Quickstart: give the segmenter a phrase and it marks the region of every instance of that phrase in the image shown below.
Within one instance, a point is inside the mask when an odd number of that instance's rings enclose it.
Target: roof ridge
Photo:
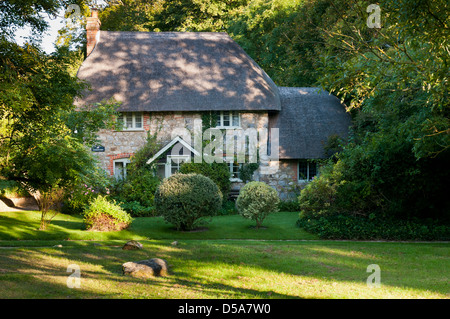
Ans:
[[[233,40],[232,39],[227,32],[174,32],[170,31],[166,32],[136,31],[108,31],[100,30],[101,36],[107,36],[115,38],[129,38],[143,36],[147,37],[150,39],[154,40],[159,38],[164,39],[168,39],[172,38],[177,39],[217,39],[221,38]]]

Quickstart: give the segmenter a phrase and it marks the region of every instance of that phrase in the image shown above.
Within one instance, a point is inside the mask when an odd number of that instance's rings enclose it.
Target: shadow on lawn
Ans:
[[[442,263],[438,264],[437,260],[448,258],[448,246],[440,245],[420,245],[410,254],[403,244],[396,243],[380,245],[375,243],[344,243],[322,242],[318,243],[260,242],[182,242],[177,246],[171,246],[169,241],[143,241],[144,249],[136,251],[123,251],[120,241],[116,246],[95,246],[89,243],[79,243],[71,241],[59,248],[31,249],[33,248],[0,249],[0,282],[6,295],[9,286],[16,290],[14,298],[139,298],[150,289],[160,289],[172,299],[171,289],[184,289],[190,293],[176,298],[269,298],[300,298],[301,285],[307,286],[311,282],[323,280],[333,282],[364,284],[369,275],[366,271],[368,264],[379,264],[382,271],[382,286],[387,287],[399,287],[448,294],[448,288],[444,281],[447,277],[442,271],[449,268]],[[156,257],[165,259],[172,265],[170,277],[144,280],[123,276],[121,266],[125,262],[147,259]],[[292,290],[282,293],[251,288],[259,278],[254,277],[272,274],[282,276],[284,280],[292,280]],[[100,283],[91,287],[82,286],[82,289],[69,289],[66,285],[68,264],[80,264],[82,278]],[[240,282],[240,276],[251,278],[250,289]],[[408,276],[420,277],[414,281],[408,280]],[[213,275],[211,270],[224,270]],[[267,287],[278,287],[275,282]],[[60,278],[49,280],[49,276]],[[417,257],[422,257],[419,265]],[[406,268],[410,272],[405,276]],[[124,291],[116,288],[123,287]],[[106,287],[112,287],[109,291]]]
[[[25,298],[29,299],[42,298],[124,298],[143,298],[138,290],[148,291],[150,289],[155,292],[160,288],[161,296],[168,295],[171,299],[170,290],[179,288],[186,290],[186,294],[176,298],[216,298],[220,296],[228,298],[296,298],[292,296],[266,291],[232,286],[224,283],[212,282],[205,283],[191,274],[178,271],[172,271],[169,277],[150,279],[142,279],[125,276],[122,273],[121,265],[126,261],[147,259],[156,253],[155,248],[145,251],[123,251],[121,247],[89,246],[72,243],[70,247],[64,248],[31,248],[9,249],[0,250],[0,282],[3,287],[9,288],[2,298]],[[79,264],[81,271],[81,289],[69,289],[66,284],[69,275],[66,267],[70,264]],[[108,281],[115,287],[124,287],[124,292],[113,290],[96,289],[96,284],[91,287],[85,284],[87,280],[97,281],[99,287],[105,287],[104,281]],[[101,270],[86,269],[90,265],[101,265]],[[170,260],[170,253],[160,255],[162,257]],[[155,293],[152,297],[161,297]]]

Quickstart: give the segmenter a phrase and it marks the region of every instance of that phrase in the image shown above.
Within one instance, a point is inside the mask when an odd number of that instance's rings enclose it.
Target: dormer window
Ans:
[[[240,117],[238,112],[234,111],[222,111],[217,114],[216,127],[219,128],[235,128],[240,127]]]
[[[118,122],[123,124],[123,130],[142,130],[143,128],[143,113],[141,112],[122,112],[118,117]]]

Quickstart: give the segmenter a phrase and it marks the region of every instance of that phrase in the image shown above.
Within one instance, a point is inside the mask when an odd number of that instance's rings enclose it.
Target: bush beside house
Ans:
[[[174,225],[177,230],[189,231],[195,229],[205,217],[214,216],[221,207],[222,203],[222,195],[218,187],[211,179],[200,174],[185,174],[177,173],[162,181],[155,194],[155,207],[158,214],[162,215],[164,220]]]

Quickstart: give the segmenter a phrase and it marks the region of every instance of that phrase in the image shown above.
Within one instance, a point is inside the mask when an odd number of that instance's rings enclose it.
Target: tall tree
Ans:
[[[42,14],[53,15],[69,3],[65,1],[20,1],[12,0],[0,2],[0,13],[2,17],[0,44],[0,176],[18,182],[35,196],[44,214],[48,207],[44,202],[55,197],[50,194],[61,193],[61,189],[67,188],[81,177],[90,174],[95,168],[95,163],[84,142],[93,140],[93,132],[109,124],[109,118],[115,107],[115,103],[104,103],[103,112],[84,112],[84,120],[80,124],[80,113],[75,110],[74,100],[87,86],[67,70],[72,61],[72,57],[64,47],[50,55],[43,52],[34,41],[19,46],[12,39],[14,29],[28,25],[34,32],[33,37],[39,40],[47,24]],[[81,134],[76,134],[74,124],[76,124]]]

